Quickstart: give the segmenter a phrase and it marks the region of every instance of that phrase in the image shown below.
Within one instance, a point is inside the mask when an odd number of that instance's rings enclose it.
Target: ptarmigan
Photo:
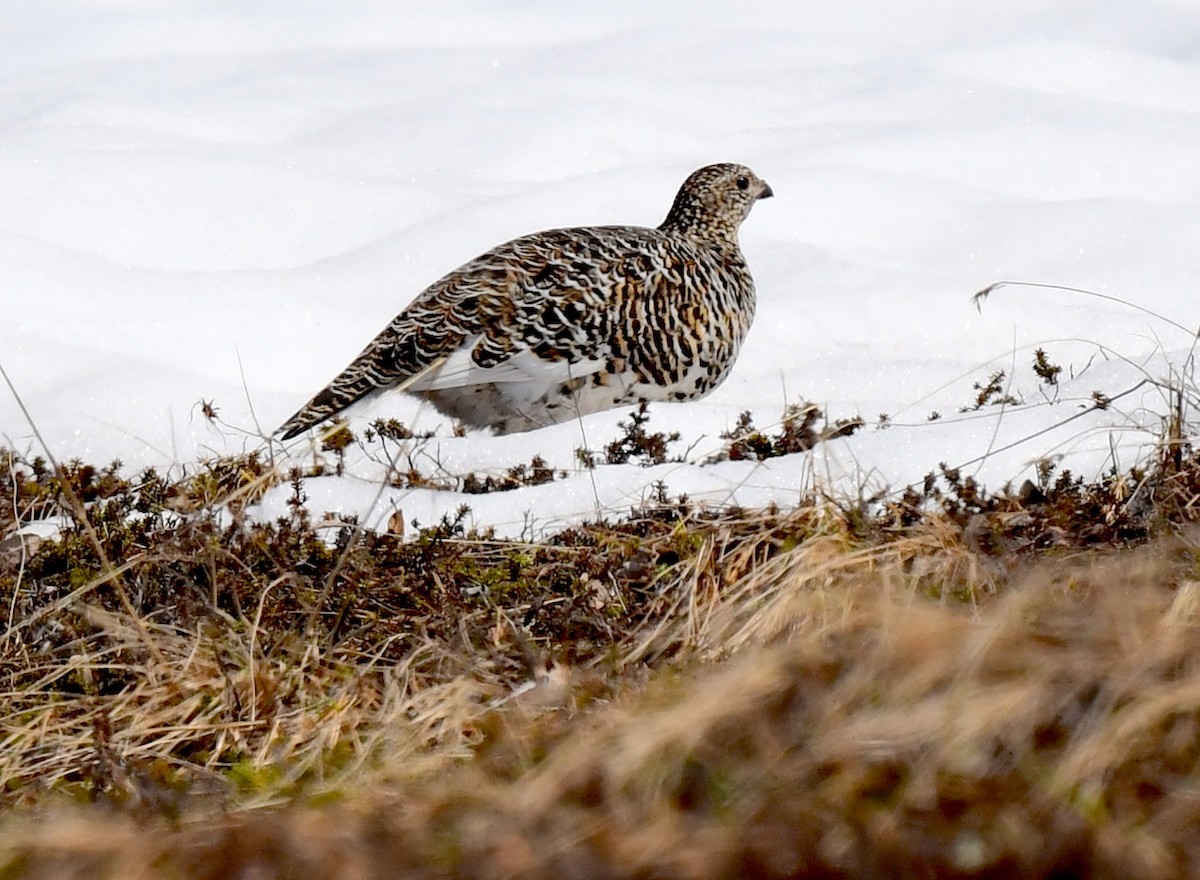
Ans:
[[[643,401],[686,401],[706,396],[728,376],[755,313],[755,289],[738,241],[738,229],[756,200],[773,196],[772,189],[746,166],[716,163],[697,170],[686,179],[660,227],[610,226],[546,230],[507,242],[470,261],[427,288],[377,336],[347,368],[278,429],[287,440],[376,392],[398,390],[420,395],[468,428],[489,428],[500,434],[529,430],[618,406]]]

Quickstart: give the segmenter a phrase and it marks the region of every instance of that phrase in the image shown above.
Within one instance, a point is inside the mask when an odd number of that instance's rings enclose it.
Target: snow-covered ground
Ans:
[[[353,456],[347,477],[309,480],[306,489],[313,508],[429,521],[468,500],[474,521],[513,535],[636,504],[656,481],[709,502],[786,503],[816,481],[850,492],[902,486],[946,461],[994,486],[1032,476],[1034,461],[1053,454],[1087,476],[1133,460],[1158,432],[1167,396],[1148,382],[1103,411],[1089,410],[1094,390],[1114,397],[1144,380],[1186,375],[1191,333],[1126,305],[1068,292],[1007,287],[976,310],[969,297],[995,280],[1016,279],[1071,285],[1126,299],[1189,328],[1200,324],[1200,6],[1192,0],[1011,2],[852,0],[848,2],[526,2],[281,0],[5,2],[0,22],[0,361],[55,456],[163,467],[255,448],[429,282],[492,245],[537,228],[604,223],[658,224],[687,173],[713,161],[743,161],[771,183],[777,197],[755,207],[741,238],[759,289],[759,315],[731,379],[705,402],[652,407],[651,430],[681,431],[689,463],[577,469],[576,447],[603,448],[628,412],[619,410],[526,435],[456,437],[432,409],[395,395],[356,415],[352,428],[387,415],[438,435],[411,451],[422,467],[445,474],[503,470],[538,453],[573,476],[549,485],[469,498],[451,492],[379,490],[379,465]],[[744,409],[764,428],[802,398],[822,404],[831,417],[864,416],[868,428],[804,456],[703,466]],[[32,431],[8,388],[0,388],[0,442],[36,452]],[[997,369],[1025,405],[958,414]],[[1042,386],[1030,366],[1037,345],[1066,370],[1057,390]],[[264,516],[283,510],[283,488],[263,502]],[[201,400],[218,407],[220,424],[203,418]],[[309,462],[310,444],[298,442],[289,454]]]

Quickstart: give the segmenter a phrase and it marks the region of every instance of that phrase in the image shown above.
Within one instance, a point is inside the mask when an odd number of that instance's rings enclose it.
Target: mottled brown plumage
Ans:
[[[368,396],[391,389],[420,395],[466,426],[504,433],[529,430],[639,400],[693,400],[708,394],[728,376],[756,309],[754,286],[738,243],[738,229],[756,200],[773,195],[769,186],[743,165],[717,164],[698,169],[682,186],[665,221],[657,228],[614,226],[547,230],[504,243],[438,280],[415,299],[324,389],[278,429],[287,440]]]

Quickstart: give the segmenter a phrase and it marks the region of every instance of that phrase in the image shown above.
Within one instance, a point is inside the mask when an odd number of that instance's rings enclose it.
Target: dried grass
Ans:
[[[136,723],[139,755],[168,749],[180,730],[174,711],[201,727],[214,710],[193,705],[182,683],[208,681],[270,720],[270,738],[298,775],[349,735],[352,760],[329,778],[337,802],[314,804],[312,796],[263,812],[263,800],[183,805],[173,821],[145,811],[52,808],[53,821],[11,815],[0,829],[0,861],[9,877],[667,876],[671,877],[796,876],[1191,876],[1200,870],[1200,620],[1197,616],[1196,547],[1188,538],[1167,539],[1140,549],[1036,561],[971,584],[964,549],[944,528],[882,546],[846,547],[844,536],[821,534],[755,565],[751,545],[722,555],[722,538],[712,536],[664,591],[675,596],[653,629],[624,641],[625,658],[642,660],[685,645],[687,658],[632,677],[583,710],[596,683],[579,667],[544,676],[536,687],[489,710],[480,700],[497,693],[469,674],[430,689],[419,686],[416,661],[392,673],[392,689],[376,693],[356,682],[317,688],[298,670],[258,664],[233,677],[196,642],[153,630],[165,663],[151,684],[103,704],[107,715]],[[283,687],[312,688],[325,702],[323,712],[271,714],[265,695]],[[61,728],[41,720],[48,756],[90,744],[55,740]],[[140,633],[105,616],[97,623],[135,645]],[[213,734],[234,739],[244,732],[227,724]]]
[[[1035,500],[987,495],[950,473],[945,487],[868,510],[821,499],[792,512],[703,511],[667,500],[622,523],[582,525],[536,545],[491,540],[451,522],[407,540],[342,525],[331,547],[300,505],[302,477],[290,474],[297,500],[292,516],[269,526],[246,521],[241,505],[212,505],[214,485],[240,498],[281,477],[257,462],[226,463],[173,485],[149,476],[133,487],[111,471],[37,468],[6,458],[13,526],[35,509],[68,522],[60,540],[0,549],[0,593],[14,620],[0,640],[0,878],[259,877],[1100,877],[1200,876],[1200,539],[1190,523],[1200,482],[1200,460],[1174,446],[1134,480],[1142,499],[1134,506],[1123,478],[1086,486],[1064,474]]]

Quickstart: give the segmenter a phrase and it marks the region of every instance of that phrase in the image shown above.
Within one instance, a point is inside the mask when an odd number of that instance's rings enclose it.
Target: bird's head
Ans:
[[[692,173],[683,184],[666,219],[660,227],[661,231],[673,231],[697,237],[737,243],[737,230],[757,200],[774,196],[770,186],[746,166],[730,163],[721,163],[703,167]]]

